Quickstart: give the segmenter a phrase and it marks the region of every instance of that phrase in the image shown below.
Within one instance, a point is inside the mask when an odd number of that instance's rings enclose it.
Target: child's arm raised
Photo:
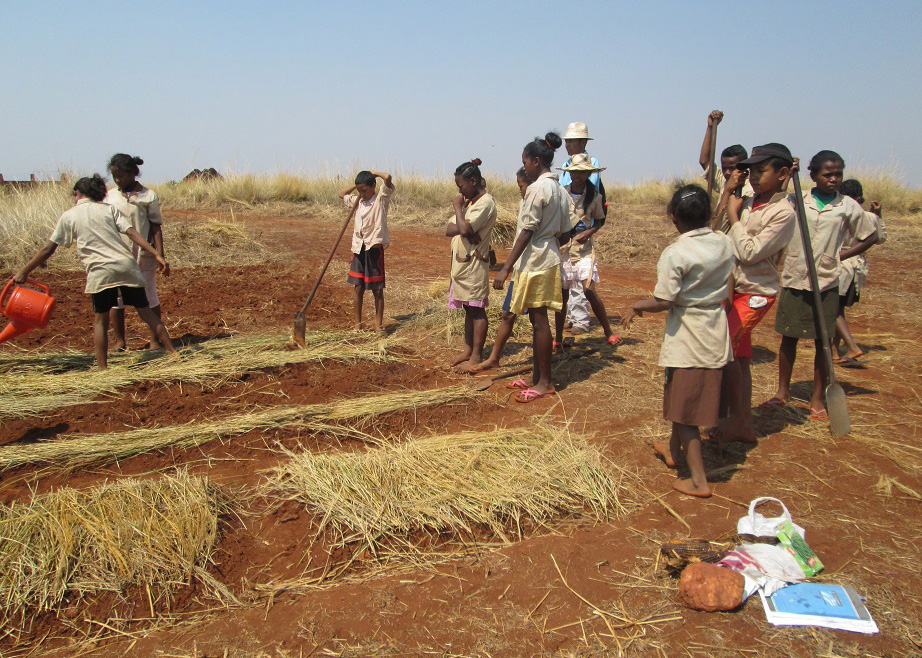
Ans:
[[[391,174],[377,171],[373,170],[369,170],[370,173],[375,176],[381,178],[385,185],[386,186],[391,189],[395,189],[395,185],[393,184],[393,180]]]
[[[715,154],[710,151],[711,136],[714,129],[721,121],[723,117],[723,112],[719,110],[714,110],[708,115],[707,126],[699,157],[699,164],[703,170],[707,170],[708,166],[714,163],[714,158]],[[715,170],[715,177],[717,173]]]
[[[47,261],[50,256],[54,254],[58,246],[55,242],[47,241],[43,247],[13,276],[13,280],[18,284],[24,283],[32,271]]]
[[[169,275],[169,266],[166,261],[149,242],[142,237],[133,227],[129,227],[125,233],[130,240],[146,251],[154,256],[160,267],[160,271],[166,275]]]
[[[357,185],[353,184],[341,189],[338,193],[339,198],[344,199],[348,195],[353,193],[357,189]]]

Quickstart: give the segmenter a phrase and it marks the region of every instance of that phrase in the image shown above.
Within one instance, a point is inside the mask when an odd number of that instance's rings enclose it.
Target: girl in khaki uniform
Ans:
[[[486,311],[489,299],[489,257],[492,233],[497,217],[496,205],[492,196],[486,193],[486,184],[479,169],[480,159],[474,159],[461,165],[455,170],[455,182],[460,192],[452,200],[456,220],[447,226],[446,235],[452,238],[451,247],[451,282],[449,292],[449,309],[463,308],[465,312],[465,350],[452,359],[450,366],[461,366],[461,370],[469,372],[481,362],[488,326]]]
[[[107,191],[104,202],[114,207],[131,222],[136,231],[155,248],[161,257],[165,258],[162,229],[162,219],[158,194],[136,181],[140,173],[139,166],[145,162],[139,157],[118,152],[109,160],[108,168],[117,187]],[[156,282],[158,264],[151,254],[132,244],[132,250],[145,282],[145,291],[151,310],[158,318],[163,317]],[[124,299],[120,301],[109,314],[115,337],[114,346],[116,351],[126,350],[125,313]],[[149,349],[162,349],[159,338],[152,332]],[[165,277],[171,273],[167,267],[161,272]]]

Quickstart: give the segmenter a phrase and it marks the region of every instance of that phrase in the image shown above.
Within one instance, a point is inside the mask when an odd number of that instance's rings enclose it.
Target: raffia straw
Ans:
[[[34,496],[30,501],[0,508],[0,595],[3,601],[0,628],[25,629],[37,613],[56,609],[68,593],[84,594],[103,591],[123,591],[127,586],[146,584],[168,589],[188,581],[196,569],[201,569],[210,562],[218,532],[218,516],[228,509],[223,495],[206,479],[180,471],[174,475],[145,480],[125,479],[84,490],[65,487],[50,493]]]
[[[341,421],[375,416],[396,411],[449,403],[468,398],[475,393],[469,386],[460,385],[424,391],[409,391],[366,397],[339,400],[332,403],[278,407],[203,422],[161,427],[144,428],[123,432],[93,435],[66,435],[57,440],[25,445],[9,445],[0,447],[0,471],[33,463],[50,463],[67,469],[94,463],[110,462],[169,447],[180,449],[198,446],[212,440],[241,435],[254,430],[282,427],[296,427],[312,431],[322,431],[374,440],[354,430],[337,425]]]
[[[471,538],[479,527],[505,542],[521,537],[526,520],[542,523],[561,516],[574,516],[599,521],[618,516],[637,505],[630,492],[639,489],[632,475],[609,462],[581,436],[571,434],[568,429],[544,426],[433,436],[394,445],[387,444],[361,453],[290,454],[289,462],[269,471],[268,495],[298,501],[322,517],[318,534],[329,527],[341,536],[343,543],[361,541],[374,551],[380,546],[414,551],[412,542],[401,543],[401,539],[417,531]]]
[[[215,341],[183,350],[174,358],[153,358],[160,353],[153,353],[147,359],[114,365],[104,371],[70,371],[58,374],[24,373],[5,375],[0,382],[0,419],[8,419],[35,416],[61,407],[88,402],[101,395],[112,394],[128,386],[144,381],[173,382],[197,382],[217,385],[243,372],[298,363],[329,360],[363,360],[386,361],[395,359],[386,349],[394,344],[394,339],[370,340],[362,335],[345,332],[309,332],[305,349],[288,349],[289,339],[282,335],[246,337]]]

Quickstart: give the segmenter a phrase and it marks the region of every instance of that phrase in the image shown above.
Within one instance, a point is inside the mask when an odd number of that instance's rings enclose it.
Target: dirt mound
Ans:
[[[207,181],[215,179],[223,179],[223,177],[215,168],[202,169],[204,170],[194,169],[182,179],[182,182],[196,181],[200,180],[203,181]]]

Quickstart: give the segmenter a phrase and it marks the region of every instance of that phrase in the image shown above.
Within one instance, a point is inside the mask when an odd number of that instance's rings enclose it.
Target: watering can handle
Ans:
[[[2,304],[4,299],[5,299],[10,288],[15,282],[12,277],[6,284],[0,294],[0,312],[5,314],[6,310],[6,306]],[[32,279],[27,279],[26,283],[42,288],[46,294],[50,294],[50,287]]]

